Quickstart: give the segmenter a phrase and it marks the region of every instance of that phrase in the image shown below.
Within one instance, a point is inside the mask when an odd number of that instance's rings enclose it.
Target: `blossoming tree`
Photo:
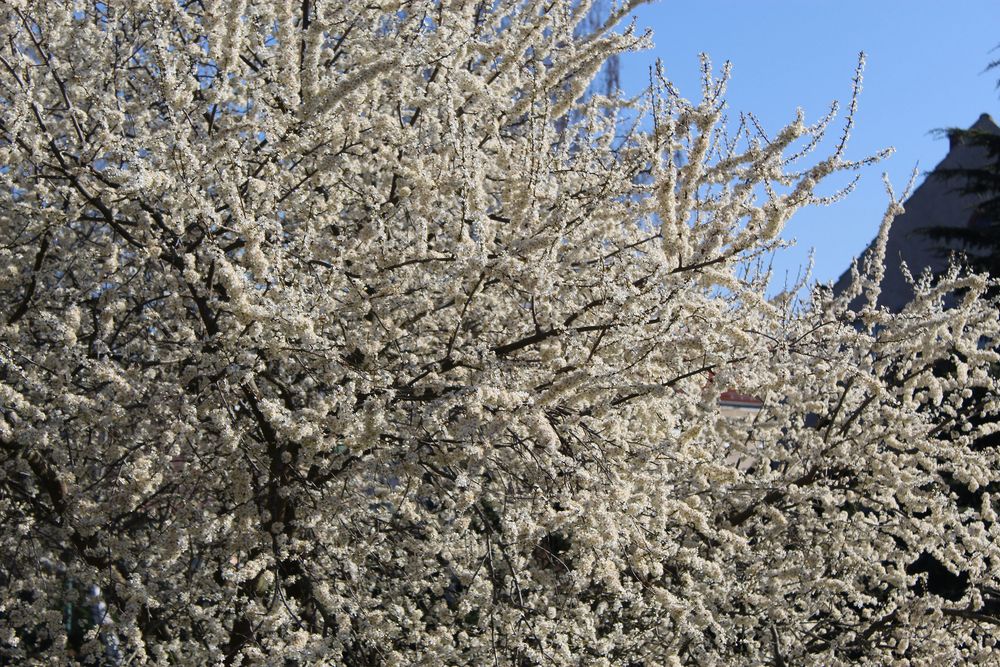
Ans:
[[[723,120],[725,80],[706,63],[700,101],[688,102],[656,71],[647,94],[635,101],[581,94],[606,58],[646,44],[633,30],[612,31],[633,5],[617,5],[602,27],[573,37],[590,3],[552,0],[159,0],[91,2],[0,0],[0,490],[0,660],[6,663],[438,665],[569,665],[952,663],[988,657],[995,648],[998,586],[997,456],[969,415],[996,413],[997,312],[985,278],[953,272],[938,281],[918,280],[916,300],[899,315],[846,304],[878,289],[882,259],[876,247],[844,296],[817,287],[806,304],[766,296],[766,262],[785,223],[830,173],[855,169],[841,141],[815,158],[830,117],[808,126],[801,115],[777,134]],[[746,421],[720,416],[715,398],[727,387],[758,396],[763,407]],[[944,595],[918,563],[931,563],[960,582]],[[93,617],[76,632],[69,616],[89,603]]]

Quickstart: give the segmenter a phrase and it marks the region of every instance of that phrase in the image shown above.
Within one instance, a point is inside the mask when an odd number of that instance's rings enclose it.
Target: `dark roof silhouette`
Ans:
[[[896,313],[913,298],[913,291],[905,279],[900,265],[904,260],[912,276],[918,276],[927,268],[936,273],[948,268],[949,257],[941,249],[943,242],[930,239],[919,230],[930,227],[966,227],[972,219],[972,210],[978,201],[976,196],[959,192],[960,182],[934,176],[935,172],[944,169],[981,167],[987,162],[987,155],[983,149],[966,145],[953,140],[948,153],[904,203],[905,213],[896,217],[891,226],[886,246],[885,267],[878,304]],[[969,129],[1000,134],[1000,129],[990,116],[984,112]],[[841,293],[848,287],[850,280],[850,268],[834,283],[834,292]],[[863,257],[872,249],[873,241],[859,258],[859,264],[863,263]],[[863,297],[858,297],[851,306],[856,308],[861,305]]]

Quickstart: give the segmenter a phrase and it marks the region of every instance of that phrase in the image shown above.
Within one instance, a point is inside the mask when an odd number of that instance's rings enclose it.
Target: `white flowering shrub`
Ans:
[[[998,620],[997,453],[989,437],[996,404],[997,314],[984,278],[953,272],[938,282],[918,281],[916,300],[899,315],[847,304],[878,289],[882,258],[877,250],[858,270],[852,292],[837,296],[817,287],[808,303],[766,296],[766,262],[788,217],[813,202],[823,177],[861,166],[845,159],[843,142],[816,158],[829,118],[807,126],[801,115],[778,134],[723,121],[725,80],[706,63],[701,101],[687,102],[655,71],[648,93],[634,101],[582,93],[607,57],[646,45],[634,31],[611,32],[632,6],[618,4],[603,27],[573,37],[590,3],[548,0],[251,0],[95,2],[0,0],[0,520],[0,661],[8,664],[461,665],[955,664],[993,657]],[[724,388],[759,396],[764,406],[746,421],[721,416],[715,399]]]

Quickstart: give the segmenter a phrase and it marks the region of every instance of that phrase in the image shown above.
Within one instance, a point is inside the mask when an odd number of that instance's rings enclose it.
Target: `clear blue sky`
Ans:
[[[859,51],[867,52],[863,92],[848,155],[855,160],[892,145],[897,151],[890,159],[864,172],[857,190],[846,200],[826,208],[805,210],[791,220],[784,236],[797,239],[797,246],[775,259],[777,288],[787,272],[792,280],[799,266],[804,265],[810,248],[815,248],[815,279],[833,281],[874,236],[887,202],[880,174],[885,171],[900,191],[916,166],[922,173],[932,169],[947,153],[947,141],[930,133],[936,128],[971,125],[984,111],[1000,121],[1000,101],[996,87],[1000,68],[983,73],[986,64],[1000,57],[1000,5],[998,0],[937,1],[923,0],[664,0],[638,9],[637,26],[653,28],[655,49],[626,57],[622,62],[622,86],[628,93],[637,93],[648,84],[648,68],[657,58],[662,59],[668,76],[686,98],[699,95],[698,53],[707,52],[717,67],[727,60],[733,62],[733,77],[729,87],[730,117],[747,110],[756,114],[768,131],[775,131],[794,118],[796,106],[804,109],[808,123],[821,117],[835,98],[846,106]]]

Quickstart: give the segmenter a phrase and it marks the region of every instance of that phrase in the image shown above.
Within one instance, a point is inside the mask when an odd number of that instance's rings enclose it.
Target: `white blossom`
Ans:
[[[991,657],[1000,607],[995,496],[1000,468],[994,445],[998,322],[991,281],[954,270],[939,279],[915,278],[915,300],[897,315],[874,307],[896,198],[892,198],[872,256],[857,264],[853,289],[838,296],[817,285],[806,302],[767,294],[766,257],[783,245],[780,232],[828,175],[864,166],[843,157],[857,98],[848,107],[843,140],[818,158],[836,109],[810,126],[802,110],[770,137],[751,115],[730,121],[723,90],[731,72],[704,62],[702,98],[688,102],[657,69],[646,92],[633,100],[585,93],[604,58],[649,45],[646,34],[614,28],[637,2],[617,3],[607,23],[578,34],[591,3],[565,0],[253,1],[86,3],[0,1],[0,347],[0,587],[0,662],[63,665],[88,655],[118,664],[596,664],[954,664]],[[66,616],[87,605],[75,591],[99,590],[106,618],[79,635],[66,631]],[[721,414],[716,397],[727,388],[760,397],[762,408],[743,420]]]

